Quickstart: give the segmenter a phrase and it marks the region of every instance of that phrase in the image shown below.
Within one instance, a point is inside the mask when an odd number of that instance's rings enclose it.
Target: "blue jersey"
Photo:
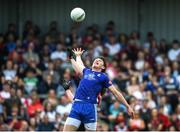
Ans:
[[[95,104],[97,103],[97,97],[99,93],[100,93],[102,88],[107,88],[112,85],[112,84],[108,77],[105,73],[101,72],[92,71],[91,69],[85,68],[83,70],[83,76],[76,91],[75,96],[74,98],[77,99],[87,102]]]

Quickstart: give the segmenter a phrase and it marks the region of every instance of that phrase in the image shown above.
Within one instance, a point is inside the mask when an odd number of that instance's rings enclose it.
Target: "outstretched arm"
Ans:
[[[132,118],[134,118],[134,114],[133,110],[127,102],[121,93],[116,89],[114,85],[111,85],[109,88],[109,89],[117,99],[119,101],[123,103],[126,107],[128,111],[128,113],[131,117],[132,115]]]
[[[74,70],[78,73],[82,74],[83,70],[85,67],[83,62],[81,58],[81,56],[84,51],[85,50],[80,49],[82,48],[78,48],[71,51],[75,52],[74,53],[76,57],[76,59],[75,61],[72,57],[71,59],[71,62]]]

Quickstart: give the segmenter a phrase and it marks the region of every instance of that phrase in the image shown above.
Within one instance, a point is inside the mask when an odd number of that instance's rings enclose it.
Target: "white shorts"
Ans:
[[[77,127],[78,129],[81,123],[81,121],[77,119],[69,117],[68,117],[65,123],[65,125],[71,125]],[[94,123],[85,123],[84,125],[86,130],[88,130],[95,131],[97,126],[97,122],[92,122]]]

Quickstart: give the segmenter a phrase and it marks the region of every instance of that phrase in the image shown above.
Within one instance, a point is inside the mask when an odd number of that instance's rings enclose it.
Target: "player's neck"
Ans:
[[[92,71],[99,72],[101,72],[101,69],[97,68],[92,68]]]

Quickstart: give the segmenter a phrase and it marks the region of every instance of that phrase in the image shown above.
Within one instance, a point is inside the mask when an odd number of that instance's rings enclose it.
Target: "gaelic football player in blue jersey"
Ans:
[[[67,119],[64,127],[64,131],[74,131],[78,129],[81,123],[83,123],[87,131],[94,131],[96,130],[97,122],[97,97],[104,87],[105,88],[109,89],[117,99],[117,100],[121,102],[126,106],[128,114],[133,117],[134,115],[133,109],[132,109],[123,96],[113,85],[111,81],[109,79],[106,73],[104,73],[106,66],[105,59],[102,57],[98,57],[94,60],[91,68],[89,68],[85,67],[82,61],[81,56],[83,52],[82,48],[79,48],[72,50],[75,56],[75,60],[71,57],[71,62],[73,67],[76,72],[81,74],[82,76],[81,80],[73,98],[73,103],[70,114],[69,115]],[[71,52],[70,56],[72,56]]]

